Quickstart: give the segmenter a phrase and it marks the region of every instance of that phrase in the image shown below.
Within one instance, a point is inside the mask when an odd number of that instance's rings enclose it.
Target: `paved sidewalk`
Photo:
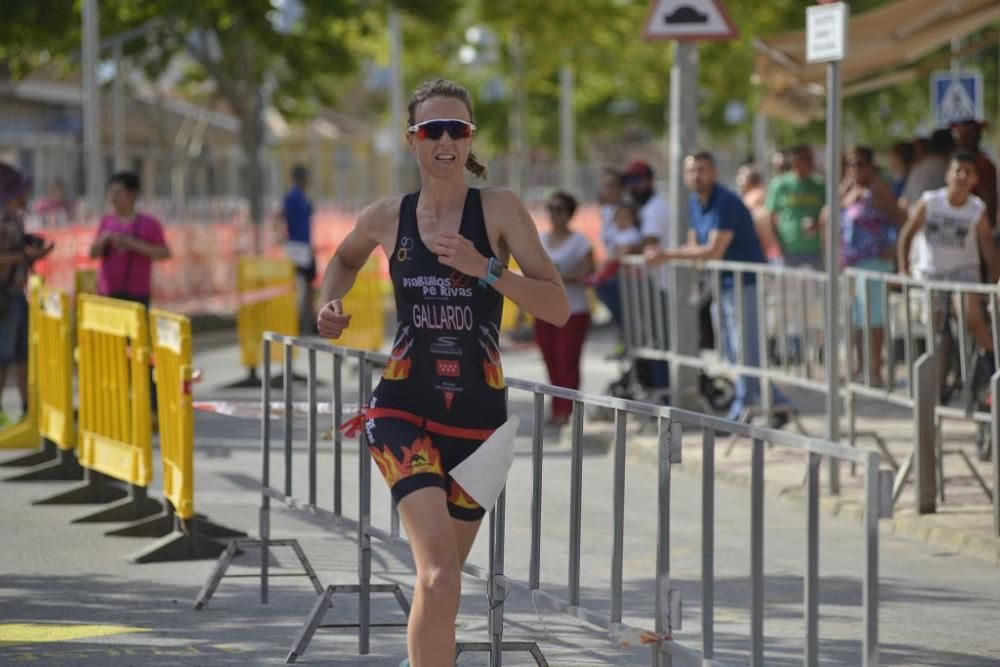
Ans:
[[[102,537],[105,526],[68,523],[84,507],[30,507],[30,500],[66,486],[55,483],[0,484],[0,529],[10,536],[0,564],[0,664],[105,665],[193,665],[280,664],[316,596],[305,579],[274,579],[270,605],[260,605],[255,578],[226,579],[204,612],[189,609],[213,562],[128,565],[122,559],[149,544],[148,540]],[[999,656],[1000,581],[994,567],[948,550],[899,538],[884,530],[881,545],[881,611],[882,665],[988,666]],[[217,522],[256,535],[259,500],[259,422],[198,413],[196,429],[196,508]],[[804,512],[799,504],[768,499],[765,504],[766,646],[768,665],[800,665],[803,630],[801,607],[804,564]],[[860,665],[862,533],[859,523],[841,517],[821,519],[821,664]],[[716,632],[718,655],[726,665],[748,661],[749,554],[749,497],[744,486],[722,484],[717,487]],[[567,616],[533,604],[530,597],[516,590],[508,599],[506,639],[538,641],[552,665],[649,665],[649,650],[619,648],[603,634]],[[625,613],[629,623],[651,628],[655,539],[655,470],[645,462],[641,435],[629,440],[625,560]],[[607,609],[610,565],[611,459],[602,447],[602,425],[588,421],[589,444],[584,462],[582,598],[588,608]],[[675,635],[679,642],[696,647],[700,639],[700,494],[697,459],[687,450],[673,483],[671,573],[684,598],[684,628]],[[542,582],[545,589],[561,595],[566,588],[569,460],[561,432],[546,431]],[[355,535],[301,514],[274,509],[272,536],[299,538],[324,584],[354,582],[356,559]],[[300,663],[396,666],[406,650],[403,630],[382,628],[372,634],[372,655],[359,658],[353,630],[321,629]],[[527,515],[530,462],[528,432],[524,424],[510,481],[507,574],[526,578],[528,532],[516,519]],[[234,347],[201,348],[195,364],[205,370],[205,381],[196,387],[197,400],[259,401],[259,391],[225,387],[244,376]],[[484,588],[481,581],[465,578],[459,639],[481,642],[486,637]],[[406,553],[376,543],[374,566],[377,581],[399,582],[409,596],[413,570]],[[600,359],[608,337],[600,330],[588,349],[586,389],[601,389],[617,372],[614,364]],[[802,461],[783,462],[778,449],[767,452],[768,483],[774,488],[796,483]],[[542,378],[544,371],[534,349],[507,353],[505,369],[510,376]],[[357,450],[353,443],[345,448],[345,514],[356,517]],[[373,473],[373,523],[388,526],[388,492]],[[331,507],[329,441],[321,442],[320,505]],[[338,596],[327,622],[348,623],[357,612],[353,595]],[[379,595],[374,601],[374,621],[397,622],[401,616],[391,599]],[[730,457],[717,457],[721,477],[746,467],[739,446]],[[275,573],[299,571],[290,551],[271,554]],[[238,557],[236,573],[251,574],[260,556],[250,551]],[[470,560],[485,563],[486,536],[480,535]],[[294,430],[297,454],[304,452],[304,419]],[[297,494],[304,495],[304,468],[295,464]],[[284,476],[281,455],[272,459],[273,480]],[[486,665],[483,655],[468,655],[460,665]],[[505,665],[531,665],[524,656],[508,655]],[[514,410],[527,411],[527,400],[513,396]],[[321,362],[320,371],[329,392],[329,366]],[[151,488],[159,497],[160,477]]]

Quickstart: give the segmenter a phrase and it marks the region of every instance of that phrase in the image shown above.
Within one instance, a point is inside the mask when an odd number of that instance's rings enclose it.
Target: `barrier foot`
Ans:
[[[298,657],[304,653],[310,642],[315,632],[319,627],[326,613],[332,605],[332,597],[335,591],[335,586],[328,586],[326,590],[318,597],[305,623],[297,635],[285,660],[286,664],[295,663]]]
[[[501,642],[501,652],[526,652],[530,654],[538,667],[548,667],[548,663],[536,642]],[[480,652],[491,653],[491,642],[458,642],[456,645],[456,662],[461,654],[467,652]]]
[[[322,620],[327,612],[333,605],[332,598],[335,593],[360,593],[361,585],[329,585],[318,597],[303,626],[300,630],[286,658],[286,664],[296,663],[297,658],[304,654],[317,628],[359,628],[359,623],[323,624]],[[388,593],[393,595],[407,619],[410,612],[410,605],[398,584],[377,584],[367,586],[370,593]],[[369,627],[407,627],[407,623],[372,623]]]
[[[8,467],[37,466],[51,461],[57,457],[57,449],[55,443],[47,439],[42,438],[42,446],[28,453],[15,456],[0,461],[0,467]]]
[[[27,470],[5,478],[2,481],[78,481],[83,479],[84,472],[72,450],[58,450],[57,458],[31,467]]]
[[[240,553],[240,547],[263,547],[263,540],[253,538],[241,539],[237,538],[231,541],[221,555],[197,597],[193,608],[198,611],[205,607],[225,576],[234,556]],[[309,578],[318,595],[323,594],[323,588],[314,570],[297,540],[291,539],[268,539],[267,544],[268,550],[275,547],[291,547],[305,570],[301,573],[279,575],[271,573],[269,577],[282,576],[300,576]],[[229,575],[232,576],[241,576],[260,577],[259,573],[248,575]],[[265,552],[260,557],[267,558],[269,553]]]
[[[131,491],[127,497],[112,503],[108,506],[97,511],[72,518],[70,523],[115,522],[136,521],[158,513],[162,511],[162,506],[160,502],[148,497],[146,488],[132,485]]]
[[[129,494],[121,486],[111,483],[106,476],[88,468],[85,472],[85,482],[70,489],[32,502],[33,505],[61,504],[101,504],[120,500]]]

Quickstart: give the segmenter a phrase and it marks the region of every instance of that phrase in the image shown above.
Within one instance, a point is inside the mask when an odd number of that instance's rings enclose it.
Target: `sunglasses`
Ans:
[[[476,129],[474,123],[458,119],[432,119],[411,126],[407,129],[410,134],[415,134],[418,139],[427,139],[436,141],[442,137],[445,132],[454,140],[470,138]]]

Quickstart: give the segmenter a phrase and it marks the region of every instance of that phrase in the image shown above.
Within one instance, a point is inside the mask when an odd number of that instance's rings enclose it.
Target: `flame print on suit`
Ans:
[[[479,343],[484,352],[483,368],[485,381],[487,385],[494,389],[503,389],[505,386],[498,340],[500,335],[493,324],[488,327],[484,325],[479,326],[480,332]]]
[[[386,369],[382,377],[387,380],[405,380],[409,377],[412,360],[406,358],[413,345],[413,339],[409,337],[409,326],[404,326],[400,331],[394,343]]]
[[[443,477],[444,471],[439,451],[433,446],[429,437],[424,436],[417,439],[408,447],[404,446],[399,450],[403,457],[400,461],[389,447],[370,446],[373,458],[378,466],[390,489],[399,481],[414,475],[426,473],[436,474]]]
[[[480,509],[480,505],[468,495],[462,487],[454,479],[450,479],[450,491],[448,495],[447,502],[451,505],[461,508],[470,509]]]

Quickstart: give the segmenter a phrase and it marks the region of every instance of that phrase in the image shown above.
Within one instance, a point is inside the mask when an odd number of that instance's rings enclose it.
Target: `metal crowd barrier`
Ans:
[[[716,261],[696,262],[676,261],[657,267],[650,267],[641,256],[623,258],[619,276],[623,310],[623,326],[626,349],[631,358],[662,360],[712,372],[727,372],[754,377],[762,381],[761,394],[766,409],[770,383],[778,382],[822,393],[826,393],[827,385],[819,359],[823,333],[826,274],[808,269],[792,269],[762,264]],[[695,274],[691,284],[700,286],[689,297],[696,303],[704,295],[711,295],[715,331],[714,348],[707,353],[686,354],[677,351],[676,336],[667,335],[678,316],[655,295],[658,288],[676,283],[675,271]],[[749,332],[740,327],[741,343],[737,363],[728,363],[723,353],[724,339],[721,325],[723,281],[729,274],[733,275],[734,308],[737,320],[743,323],[749,305],[744,295],[750,290],[742,278],[753,275],[756,282],[754,306],[757,312],[757,332]],[[758,365],[748,363],[751,334],[756,334]]]
[[[622,624],[627,430],[629,419],[655,419],[660,440],[656,508],[655,601],[653,612],[652,664],[721,664],[715,657],[714,507],[716,432],[734,433],[752,442],[750,525],[751,608],[750,613],[751,665],[760,666],[764,663],[764,446],[774,445],[802,452],[807,455],[807,551],[804,602],[806,665],[817,665],[819,640],[819,463],[824,456],[864,466],[863,666],[878,664],[878,519],[892,509],[888,500],[891,477],[880,473],[878,453],[666,407],[580,392],[507,377],[508,392],[527,392],[532,398],[532,484],[530,517],[531,532],[527,582],[505,575],[506,504],[503,493],[489,516],[489,561],[485,567],[466,563],[464,572],[488,582],[489,642],[458,644],[458,651],[488,650],[492,667],[500,667],[505,650],[529,651],[540,666],[548,663],[534,642],[504,642],[504,601],[511,589],[527,590],[534,600],[542,601],[614,636],[643,631]],[[358,515],[355,520],[344,515],[342,499],[343,443],[337,428],[357,407],[343,402],[344,360],[353,359],[358,363],[358,396],[364,400],[371,393],[373,368],[388,362],[385,355],[336,347],[324,342],[264,334],[264,372],[269,373],[272,347],[282,348],[284,391],[283,478],[275,483],[271,476],[271,382],[262,384],[262,488],[260,518],[260,600],[267,602],[270,577],[268,551],[272,544],[286,546],[290,540],[272,540],[270,533],[271,500],[339,527],[349,526],[357,531],[358,585],[321,590],[308,562],[298,554],[320,595],[285,661],[294,662],[305,650],[337,592],[358,593],[359,654],[369,652],[371,593],[394,593],[405,613],[409,608],[397,587],[372,584],[372,552],[375,540],[390,545],[408,545],[400,536],[398,515],[393,507],[388,531],[372,525],[371,462],[363,432],[359,437]],[[606,614],[581,605],[581,562],[584,422],[586,405],[612,410],[615,418],[612,553],[612,565],[608,582],[610,609]],[[698,648],[675,641],[673,632],[680,629],[680,595],[671,588],[670,562],[671,468],[681,462],[683,429],[700,432],[702,451],[701,639]],[[565,595],[544,589],[541,581],[542,545],[543,419],[546,395],[573,400],[572,418],[568,580]],[[317,497],[317,354],[333,358],[333,493],[331,509]],[[294,456],[304,451],[293,447],[292,350],[301,348],[308,355],[306,489],[293,486]],[[230,553],[211,576],[196,606],[200,608],[218,584],[231,558]]]
[[[977,373],[975,341],[966,324],[968,294],[982,299],[994,350],[1000,350],[1000,286],[996,285],[917,280],[895,274],[849,269],[844,274],[845,283],[843,308],[847,328],[861,333],[860,373],[853,373],[846,387],[848,430],[853,440],[857,397],[876,399],[914,410],[914,450],[901,466],[891,461],[898,471],[893,496],[894,502],[900,497],[909,474],[914,470],[918,508],[923,512],[934,512],[937,498],[945,502],[944,456],[958,455],[994,505],[995,534],[1000,535],[1000,470],[998,417],[994,414],[1000,385],[1000,371],[995,370],[988,379]],[[944,448],[940,429],[944,420],[964,420],[976,424],[979,438],[992,449],[992,484],[987,484],[963,448]],[[944,404],[940,391],[942,364],[952,365],[957,359],[957,405]],[[950,359],[941,360],[943,326],[949,326]],[[883,383],[878,384],[872,363],[873,352],[887,371]],[[875,350],[871,332],[883,329],[882,348]],[[993,407],[988,409],[981,399],[988,389],[994,398]],[[943,323],[941,311],[950,312],[956,321]]]
[[[966,294],[980,295],[987,301],[994,349],[1000,351],[1000,287],[993,285],[923,281],[888,273],[849,269],[841,273],[841,348],[847,440],[854,446],[862,439],[871,440],[897,473],[893,499],[898,501],[910,472],[916,467],[918,509],[922,512],[935,512],[935,495],[944,500],[943,456],[959,456],[993,503],[995,530],[1000,536],[1000,432],[995,405],[988,410],[972,396],[976,374],[971,335],[966,326]],[[776,382],[828,396],[829,388],[821,358],[824,351],[826,275],[819,271],[724,261],[674,262],[651,269],[640,256],[623,259],[620,280],[625,345],[629,359],[663,360],[708,372],[748,376],[761,381],[760,407],[745,410],[741,422],[772,411],[770,386]],[[690,297],[696,302],[704,295],[711,295],[715,337],[713,350],[684,352],[671,334],[679,315],[656,292],[677,282],[677,271],[694,273],[699,288]],[[914,452],[902,464],[896,461],[878,432],[857,430],[856,403],[858,396],[881,400],[914,410],[915,437]],[[952,308],[957,321],[953,336],[958,358],[959,405],[942,405],[938,381],[940,330],[929,325],[936,300],[958,293]],[[991,443],[994,477],[988,485],[962,448],[943,448],[941,441],[942,420],[966,420],[978,424],[980,440]],[[731,288],[737,321],[743,323],[748,303],[743,276],[755,276],[756,331],[739,326],[740,356],[734,364],[723,355],[722,301],[723,279],[730,274],[734,275]],[[887,371],[884,386],[877,386],[872,365],[872,333],[880,311],[886,321],[882,357]],[[757,365],[747,363],[748,342],[756,340]],[[991,395],[998,397],[1000,373],[990,377]],[[853,372],[855,353],[861,357],[858,373]],[[860,333],[860,350],[855,350],[854,333]],[[840,492],[833,482],[835,475],[831,469],[831,491]]]

